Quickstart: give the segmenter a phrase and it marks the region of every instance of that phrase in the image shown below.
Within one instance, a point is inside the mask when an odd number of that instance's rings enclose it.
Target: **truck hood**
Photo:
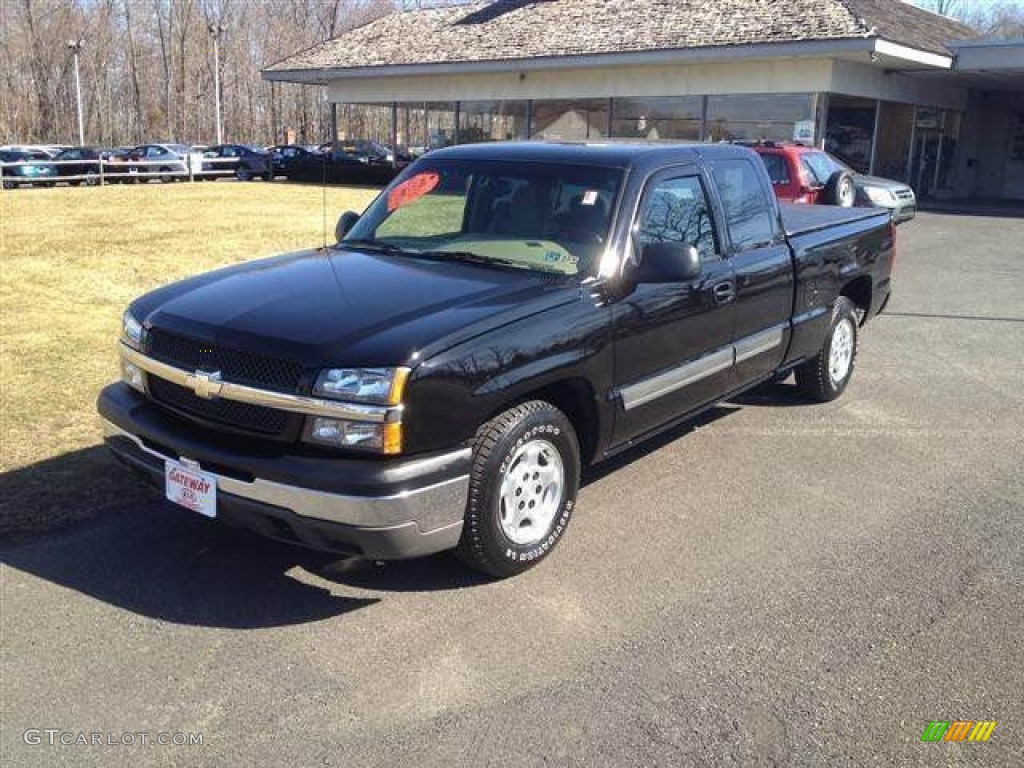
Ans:
[[[335,365],[382,366],[413,364],[477,334],[558,305],[579,300],[582,292],[578,282],[521,271],[330,248],[291,254],[238,265],[169,285],[135,301],[131,312],[148,328],[159,328],[232,348],[256,351],[315,367]]]

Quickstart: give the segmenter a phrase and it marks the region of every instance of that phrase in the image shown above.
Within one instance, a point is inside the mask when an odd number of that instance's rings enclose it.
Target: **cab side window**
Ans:
[[[712,172],[719,192],[729,228],[730,239],[735,250],[744,251],[770,245],[775,237],[771,214],[774,209],[767,199],[754,166],[751,162],[745,159],[713,161]]]
[[[703,186],[698,176],[685,176],[658,180],[652,183],[645,196],[634,232],[638,251],[650,242],[679,242],[694,245],[704,259],[714,257],[717,251],[712,220]]]

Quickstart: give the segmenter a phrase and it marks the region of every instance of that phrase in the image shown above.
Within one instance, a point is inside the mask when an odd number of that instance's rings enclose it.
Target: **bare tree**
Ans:
[[[214,19],[227,29],[220,41],[220,70],[223,123],[226,141],[278,142],[287,129],[293,129],[304,142],[321,142],[328,138],[329,114],[321,88],[265,82],[260,75],[261,68],[393,10],[400,4],[391,0],[189,0],[0,0],[0,143],[69,142],[77,136],[73,76],[66,41],[80,38],[85,41],[80,59],[87,142],[120,145],[152,140],[210,141],[214,133],[214,60],[208,26]]]

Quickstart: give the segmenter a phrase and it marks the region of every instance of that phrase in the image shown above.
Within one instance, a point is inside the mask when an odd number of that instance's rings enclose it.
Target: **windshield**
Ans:
[[[800,155],[804,167],[811,177],[811,181],[819,185],[824,186],[835,172],[840,171],[852,172],[850,168],[833,156],[824,152],[807,152]]]
[[[379,247],[404,254],[450,260],[469,260],[486,265],[568,275],[585,275],[604,249],[622,174],[622,170],[586,166],[435,159],[418,162],[373,203],[342,242],[342,246]]]

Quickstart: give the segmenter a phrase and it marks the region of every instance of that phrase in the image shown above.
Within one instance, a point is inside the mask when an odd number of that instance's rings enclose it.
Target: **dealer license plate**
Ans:
[[[212,518],[216,517],[216,503],[217,489],[215,476],[201,471],[184,463],[167,459],[165,463],[165,490],[167,499],[179,505],[203,515]]]

